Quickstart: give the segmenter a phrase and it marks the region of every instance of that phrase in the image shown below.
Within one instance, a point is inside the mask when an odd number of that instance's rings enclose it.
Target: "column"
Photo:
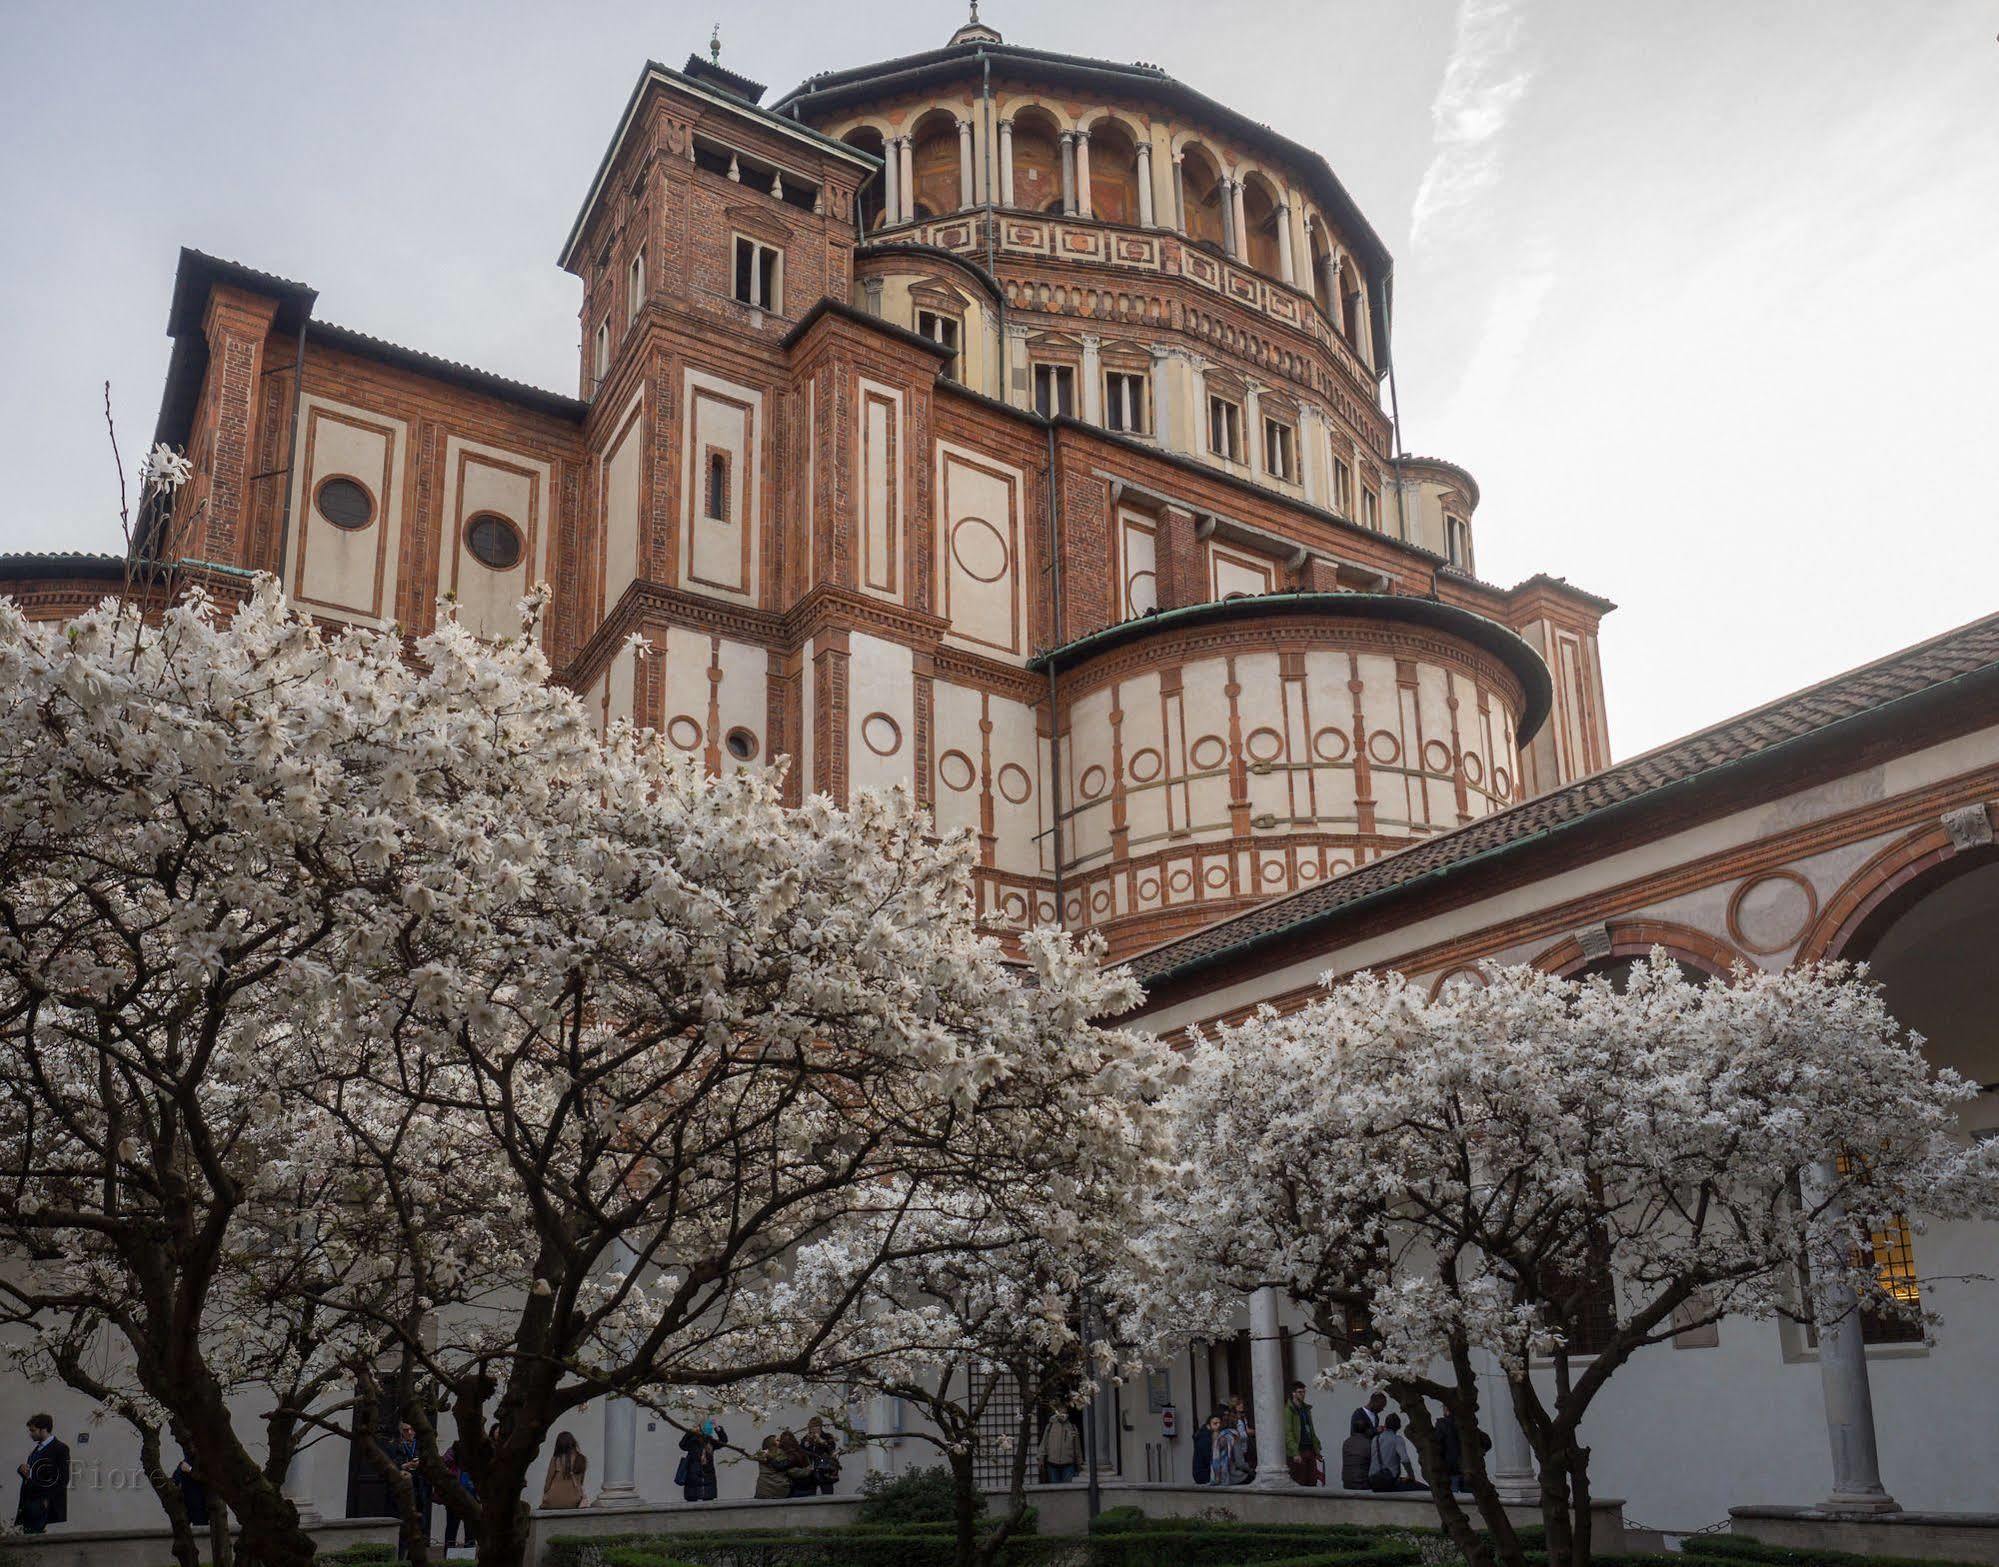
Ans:
[[[1245,382],[1244,402],[1243,461],[1256,473],[1267,473],[1264,436],[1260,411],[1260,388],[1256,382]]]
[[[960,209],[970,209],[975,203],[973,184],[974,169],[972,123],[970,119],[958,119],[957,124],[959,144],[960,184]]]
[[[893,226],[901,221],[901,165],[900,158],[901,138],[893,138],[886,142],[883,169],[883,226]]]
[[[1172,173],[1176,231],[1184,235],[1187,231],[1186,195],[1183,158],[1178,152],[1172,156]]]
[[[894,1429],[894,1399],[885,1395],[877,1395],[869,1401],[866,1429],[872,1440],[868,1443],[867,1462],[869,1470],[876,1473],[888,1473],[892,1468],[892,1457],[886,1445],[885,1435]]]
[[[1170,395],[1168,368],[1168,350],[1154,345],[1151,350],[1150,382],[1152,431],[1162,450],[1173,451],[1182,449],[1177,440],[1177,410]]]
[[[282,1487],[282,1494],[295,1508],[300,1524],[308,1527],[323,1521],[323,1516],[316,1503],[309,1471],[310,1449],[302,1447],[293,1453],[289,1461]],[[310,1435],[308,1428],[300,1426],[300,1436]]]
[[[999,205],[1011,209],[1015,203],[1012,122],[1008,117],[999,120]]]
[[[1825,1509],[1876,1512],[1899,1511],[1899,1506],[1882,1483],[1863,1332],[1856,1293],[1843,1273],[1814,1280],[1813,1310],[1818,1329],[1818,1350],[1822,1392],[1833,1471],[1832,1491],[1821,1505]],[[1808,1177],[1808,1200],[1823,1202],[1823,1220],[1836,1233],[1845,1222],[1844,1206],[1836,1197],[1826,1201],[1824,1194],[1837,1190],[1839,1178],[1834,1161],[1815,1162]]]
[[[600,1507],[635,1506],[642,1501],[636,1486],[636,1451],[637,1407],[628,1397],[608,1397],[604,1406],[603,1478],[595,1504]],[[637,1255],[631,1246],[620,1237],[610,1249],[610,1271],[615,1274],[629,1274],[637,1265]]]
[[[1032,390],[1029,373],[1028,340],[1032,329],[1009,320],[1006,326],[1005,370],[1002,398],[1017,407],[1030,406]]]
[[[1307,504],[1322,507],[1328,506],[1328,489],[1326,464],[1328,453],[1328,439],[1322,413],[1314,404],[1301,402],[1298,434],[1300,475]]]
[[[1283,1408],[1285,1400],[1277,1291],[1267,1285],[1253,1292],[1249,1301],[1253,1411],[1257,1440],[1258,1462],[1253,1484],[1261,1489],[1288,1486],[1292,1483],[1285,1457]]]
[[[1076,206],[1078,215],[1085,218],[1093,218],[1093,211],[1089,155],[1090,131],[1086,128],[1076,132],[1075,149],[1076,181]]]
[[[1154,197],[1152,185],[1152,151],[1150,140],[1140,140],[1137,145],[1138,212],[1139,226],[1150,229],[1154,226]]]
[[[1487,1472],[1502,1502],[1538,1505],[1540,1492],[1535,1462],[1528,1436],[1515,1414],[1507,1381],[1496,1356],[1488,1354],[1479,1378],[1479,1404],[1480,1424],[1493,1443],[1487,1457]]]
[[[899,222],[911,222],[915,216],[915,203],[913,187],[913,145],[912,138],[905,136],[898,139],[899,183],[901,202]]]
[[[1291,210],[1288,204],[1280,204],[1277,209],[1278,223],[1279,260],[1280,279],[1287,285],[1295,286],[1293,239],[1291,228]]]
[[[1104,423],[1101,360],[1101,337],[1093,334],[1081,334],[1082,354],[1080,401],[1080,414],[1086,422],[1100,426]]]
[[[1246,218],[1244,199],[1244,182],[1232,178],[1229,182],[1229,205],[1232,221],[1231,253],[1240,261],[1247,257]]]
[[[1074,132],[1064,130],[1060,135],[1062,215],[1074,216],[1076,212],[1076,141]]]

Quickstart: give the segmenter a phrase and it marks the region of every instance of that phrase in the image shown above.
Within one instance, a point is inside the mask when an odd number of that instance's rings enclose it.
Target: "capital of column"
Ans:
[[[1076,140],[1077,133],[1071,130],[1064,130],[1060,132],[1059,139],[1064,146],[1073,146]]]
[[[1010,136],[1013,129],[1013,122],[1011,118],[1002,116],[997,123],[1001,135]]]
[[[1073,134],[1075,139],[1080,143],[1087,143],[1090,139],[1091,135],[1091,131],[1089,127],[1080,127]]]

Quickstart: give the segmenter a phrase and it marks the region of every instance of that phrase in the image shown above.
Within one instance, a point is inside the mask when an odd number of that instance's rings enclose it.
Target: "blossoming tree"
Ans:
[[[1188,1079],[1172,1099],[1181,1157],[1205,1170],[1203,1203],[1163,1227],[1186,1267],[1239,1287],[1283,1287],[1347,1355],[1333,1376],[1386,1386],[1408,1416],[1443,1525],[1469,1562],[1525,1562],[1483,1458],[1497,1421],[1518,1420],[1538,1462],[1540,1506],[1555,1567],[1583,1567],[1591,1554],[1589,1456],[1578,1430],[1606,1382],[1634,1355],[1724,1317],[1810,1312],[1797,1283],[1807,1276],[1823,1324],[1829,1310],[1902,1310],[1870,1264],[1869,1236],[1896,1216],[1953,1213],[1994,1200],[1995,1153],[1955,1137],[1954,1109],[1973,1089],[1947,1071],[1932,1071],[1862,976],[1834,965],[1701,984],[1657,952],[1621,992],[1601,976],[1573,982],[1523,968],[1494,968],[1433,998],[1394,977],[1359,976],[1288,1016],[1268,1010],[1195,1043]],[[1483,1537],[1451,1492],[1428,1399],[1454,1415]],[[1481,1404],[1480,1371],[1496,1362],[1506,1406]]]

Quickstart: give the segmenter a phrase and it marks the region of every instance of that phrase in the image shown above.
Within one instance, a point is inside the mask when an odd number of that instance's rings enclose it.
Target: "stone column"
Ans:
[[[1176,230],[1183,235],[1187,233],[1187,217],[1184,166],[1183,158],[1178,152],[1172,156],[1172,169]]]
[[[1246,232],[1246,217],[1244,197],[1244,181],[1232,178],[1229,183],[1229,208],[1232,220],[1231,254],[1239,261],[1246,259],[1248,252]]]
[[[1094,217],[1093,210],[1089,153],[1090,141],[1090,131],[1086,128],[1076,132],[1075,147],[1076,185],[1076,206],[1078,215],[1085,218]]]
[[[1260,388],[1256,382],[1246,382],[1243,407],[1244,434],[1243,462],[1255,472],[1267,473],[1264,437],[1260,412]]]
[[[1062,215],[1073,217],[1076,213],[1076,141],[1074,132],[1064,130],[1060,135]]]
[[[1291,226],[1291,207],[1287,204],[1279,204],[1277,211],[1278,220],[1279,266],[1280,279],[1287,285],[1295,287],[1294,253]]]
[[[883,226],[893,226],[901,221],[901,184],[900,161],[901,138],[891,138],[885,145],[883,169]]]
[[[1899,1511],[1899,1506],[1882,1483],[1863,1330],[1856,1293],[1846,1277],[1839,1275],[1814,1280],[1813,1298],[1823,1401],[1833,1467],[1833,1488],[1821,1507],[1830,1510],[1877,1512]],[[1836,1197],[1826,1202],[1824,1195],[1837,1189],[1839,1176],[1833,1160],[1814,1163],[1807,1180],[1809,1201],[1825,1201],[1824,1218],[1827,1228],[1837,1229],[1845,1220],[1844,1206]]]
[[[998,121],[999,139],[999,205],[1010,209],[1014,204],[1014,165],[1013,160],[1012,121],[1006,117]]]
[[[637,1407],[632,1399],[624,1397],[610,1397],[604,1402],[603,1477],[595,1505],[602,1507],[635,1506],[642,1500],[636,1486],[636,1453]],[[621,1238],[611,1247],[610,1266],[612,1272],[628,1273],[636,1268],[638,1260],[635,1250]]]
[[[867,1461],[870,1472],[887,1473],[892,1467],[892,1457],[884,1441],[879,1439],[894,1428],[894,1399],[879,1394],[869,1401],[866,1429],[872,1439],[868,1444]]]
[[[1180,450],[1176,437],[1175,411],[1169,390],[1168,350],[1155,345],[1151,350],[1150,384],[1151,398],[1151,427],[1153,435],[1163,450],[1170,451]]]
[[[960,209],[969,209],[975,204],[974,187],[973,130],[971,119],[958,119],[957,124],[959,143],[960,183]]]
[[[1154,195],[1152,185],[1152,148],[1149,140],[1140,140],[1137,145],[1138,214],[1139,226],[1150,229],[1154,226]]]
[[[1288,1486],[1292,1483],[1285,1457],[1283,1405],[1285,1401],[1277,1291],[1268,1285],[1253,1292],[1249,1303],[1250,1318],[1253,1416],[1256,1430],[1258,1462],[1253,1484],[1261,1489]]]
[[[1028,340],[1032,329],[1009,319],[1006,329],[1003,399],[1018,408],[1031,405],[1032,389],[1029,373]]]
[[[1101,359],[1101,337],[1093,334],[1081,334],[1082,355],[1080,397],[1079,407],[1082,418],[1089,423],[1100,426],[1104,423]]]
[[[317,1505],[309,1472],[310,1449],[300,1448],[294,1452],[289,1462],[282,1486],[282,1494],[295,1508],[300,1524],[308,1527],[323,1521],[323,1515]]]
[[[901,200],[900,222],[911,222],[915,216],[915,201],[913,185],[913,141],[911,137],[905,136],[898,139],[899,177]]]
[[[1493,1443],[1487,1457],[1487,1472],[1502,1502],[1538,1505],[1539,1485],[1531,1444],[1514,1411],[1506,1378],[1497,1358],[1488,1354],[1485,1366],[1480,1375],[1479,1400],[1480,1423]]]

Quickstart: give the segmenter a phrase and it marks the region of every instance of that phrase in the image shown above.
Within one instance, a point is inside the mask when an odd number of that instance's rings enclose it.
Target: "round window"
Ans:
[[[752,760],[757,756],[759,748],[756,736],[745,728],[738,727],[730,730],[725,737],[725,745],[732,757],[745,762]]]
[[[522,536],[510,521],[494,513],[481,513],[474,516],[467,525],[465,534],[468,551],[481,563],[494,570],[505,570],[517,565],[523,555]]]
[[[367,527],[374,518],[374,502],[368,491],[358,481],[343,477],[328,478],[319,487],[316,498],[318,510],[327,521],[342,529],[357,530]]]

